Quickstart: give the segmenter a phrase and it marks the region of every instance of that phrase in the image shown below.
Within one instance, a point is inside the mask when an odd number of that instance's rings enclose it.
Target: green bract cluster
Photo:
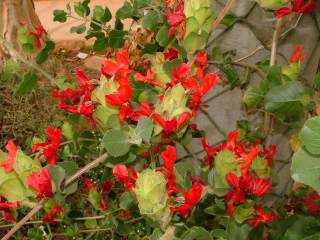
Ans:
[[[182,43],[187,52],[192,53],[196,52],[197,50],[204,49],[207,43],[208,38],[211,32],[211,29],[214,18],[212,10],[211,1],[209,0],[186,0],[185,3],[186,28],[186,33]]]

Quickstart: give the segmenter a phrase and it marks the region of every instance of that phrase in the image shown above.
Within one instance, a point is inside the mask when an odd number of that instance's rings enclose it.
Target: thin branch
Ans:
[[[33,217],[36,213],[42,209],[42,205],[44,202],[44,200],[41,200],[34,208],[17,223],[1,240],[9,240],[23,225],[27,223],[29,219]],[[66,187],[73,183],[73,182],[83,174],[87,172],[91,169],[93,168],[103,161],[108,157],[108,153],[104,153],[104,154],[88,164],[74,174],[65,181],[64,187]]]
[[[276,20],[275,27],[273,35],[271,47],[270,66],[274,66],[276,63],[277,50],[279,37],[281,28],[282,18]],[[271,120],[272,120],[271,117],[270,113],[266,112],[264,116],[263,130],[264,136],[268,136],[270,130]]]
[[[47,78],[51,83],[55,85],[56,84],[56,80],[49,74],[45,71],[37,64],[31,60],[27,59],[23,56],[8,42],[0,35],[0,44],[3,44],[6,48],[10,50],[10,52],[14,53],[15,57],[16,57],[25,64],[31,68],[35,70],[40,73],[43,77]]]
[[[236,1],[237,0],[228,0],[228,1],[218,16],[213,23],[211,31],[214,32],[217,28],[223,19],[228,13],[230,10],[234,5]]]
[[[234,60],[234,62],[240,62],[252,56],[259,51],[265,48],[263,47],[265,46],[261,45],[257,47],[252,51],[252,52],[245,56],[238,59]]]

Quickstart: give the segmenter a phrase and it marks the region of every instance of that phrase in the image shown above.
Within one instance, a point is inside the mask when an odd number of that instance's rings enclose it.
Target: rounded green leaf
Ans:
[[[308,153],[305,150],[301,149],[293,155],[291,169],[291,175],[293,179],[297,182],[299,182],[307,185],[313,188],[320,193],[320,157],[313,156]]]
[[[130,144],[126,135],[121,129],[114,129],[107,131],[106,134],[105,133],[102,143],[105,148],[112,156],[117,157],[122,156],[129,152],[130,148]]]
[[[315,117],[308,120],[303,127],[300,133],[300,138],[306,149],[311,153],[316,155],[320,154],[320,117]]]

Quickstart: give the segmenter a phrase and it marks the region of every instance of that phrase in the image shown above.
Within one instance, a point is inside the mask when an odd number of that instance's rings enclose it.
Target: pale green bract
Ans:
[[[136,186],[134,190],[138,203],[139,209],[141,214],[147,216],[151,219],[159,223],[162,228],[165,228],[168,223],[169,223],[171,216],[169,208],[167,204],[168,197],[166,185],[167,182],[162,173],[156,171],[151,169],[146,169],[140,173],[138,178],[136,182]]]

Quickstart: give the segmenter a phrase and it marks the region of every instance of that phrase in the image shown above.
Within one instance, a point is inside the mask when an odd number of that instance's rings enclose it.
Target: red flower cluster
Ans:
[[[35,44],[38,49],[41,49],[42,48],[41,39],[43,37],[43,33],[45,32],[44,28],[42,26],[38,26],[36,29],[36,32],[29,32],[29,35],[34,36],[35,40]]]
[[[303,199],[303,201],[305,205],[309,210],[312,215],[317,216],[320,211],[320,194],[318,192],[314,191]]]
[[[187,218],[191,209],[201,200],[201,198],[203,187],[203,183],[197,179],[193,179],[193,184],[191,188],[187,191],[178,189],[176,185],[176,176],[174,172],[174,163],[176,160],[176,149],[172,146],[169,145],[166,150],[162,152],[161,156],[163,161],[164,168],[158,170],[165,176],[167,180],[167,184],[168,194],[171,195],[178,193],[182,193],[184,197],[180,198],[176,198],[177,202],[182,203],[179,207],[172,207],[170,208],[172,212],[176,212],[180,214],[183,218]]]
[[[279,18],[283,17],[290,14],[294,12],[302,14],[303,13],[308,13],[316,9],[317,5],[315,0],[293,0],[292,2],[292,6],[290,7],[283,7],[276,11],[276,17]]]
[[[313,216],[317,216],[320,211],[320,195],[318,192],[314,191],[310,193],[301,200],[291,200],[287,205],[287,211],[290,211],[294,209],[298,206],[303,206],[307,207],[309,211]]]
[[[175,4],[175,1],[167,1],[167,6],[166,15],[167,21],[170,27],[168,34],[169,36],[173,36],[177,30],[179,33],[179,40],[183,39],[186,33],[186,17],[184,13],[184,0],[178,0],[178,4]]]
[[[172,207],[170,208],[172,212],[178,212],[183,218],[187,218],[189,215],[190,210],[201,200],[202,190],[203,192],[203,185],[196,181],[195,181],[192,186],[188,191],[183,191],[184,199],[183,204],[178,207]]]
[[[92,116],[93,115],[94,107],[93,103],[91,100],[91,95],[95,85],[95,83],[89,81],[89,80],[84,73],[82,69],[78,68],[77,67],[76,72],[78,79],[77,85],[78,83],[79,90],[70,89],[70,88],[62,91],[58,91],[54,90],[52,93],[52,96],[60,99],[59,108],[71,113],[81,115],[88,118],[94,128],[96,124]]]
[[[53,197],[52,187],[51,180],[51,176],[49,171],[47,167],[45,167],[38,173],[32,172],[27,178],[27,182],[29,187],[37,192],[38,192],[37,198],[40,199]]]
[[[85,178],[84,180],[85,188],[86,186],[86,190],[89,194],[94,189],[102,193],[102,199],[100,203],[100,208],[104,210],[106,210],[108,207],[108,194],[111,190],[112,186],[112,182],[111,180],[107,180],[100,186],[99,186],[91,181],[89,178]]]
[[[5,147],[8,152],[8,156],[6,161],[3,161],[0,165],[1,166],[4,168],[5,172],[11,172],[14,168],[14,163],[15,163],[18,150],[17,145],[16,147],[15,143],[11,140],[10,139]]]
[[[239,134],[236,130],[229,134],[227,138],[226,143],[215,146],[210,146],[204,137],[201,139],[203,148],[206,153],[205,162],[209,167],[213,167],[213,159],[219,151],[228,150],[234,153],[237,158],[242,165],[242,173],[244,174],[246,173],[255,157],[260,156],[266,158],[270,167],[273,163],[273,158],[276,152],[276,145],[270,144],[269,148],[263,147],[261,151],[258,146],[261,142],[257,141],[251,145],[250,151],[247,151],[246,144],[244,141],[237,142]]]
[[[195,61],[195,65],[197,69],[196,76],[197,74],[198,82],[194,77],[190,76],[191,68],[186,64],[182,65],[177,69],[173,71],[174,78],[174,82],[177,83],[181,82],[183,86],[191,95],[191,99],[190,103],[192,110],[194,116],[200,107],[202,98],[216,85],[219,78],[217,74],[213,73],[204,74],[204,72],[208,66],[208,54],[200,51],[197,55]]]
[[[59,214],[63,215],[64,214],[64,210],[56,203],[55,203],[49,213],[45,214],[44,217],[44,222],[49,223],[53,223],[60,222],[60,220],[56,218]]]
[[[271,212],[266,212],[261,204],[257,204],[255,208],[255,213],[253,218],[249,220],[248,219],[248,223],[254,227],[258,227],[261,224],[265,223],[272,222],[277,219],[277,215],[275,213]]]
[[[120,165],[116,165],[113,169],[113,174],[117,181],[121,183],[125,186],[125,190],[126,192],[130,192],[135,186],[136,179],[138,178],[138,175],[133,166],[131,166],[129,170],[129,171],[125,165],[121,164]],[[130,174],[129,176],[129,172],[130,171]]]
[[[234,172],[230,172],[226,175],[226,179],[230,187],[230,188],[225,198],[228,215],[233,217],[235,207],[246,201],[247,197],[253,196],[258,197],[262,197],[271,190],[272,183],[270,178],[262,178],[249,171],[252,163],[257,156],[264,157],[267,161],[269,166],[271,167],[273,163],[273,158],[276,152],[276,145],[270,145],[269,149],[263,147],[261,151],[257,146],[261,143],[258,141],[252,144],[248,151],[244,141],[237,142],[239,133],[237,131],[233,131],[228,135],[226,143],[213,147],[209,146],[204,138],[202,140],[202,144],[207,154],[204,162],[211,167],[214,165],[212,159],[216,156],[217,152],[227,150],[233,152],[241,167],[241,176],[238,177]],[[257,204],[254,218],[249,220],[249,223],[255,227],[261,223],[273,221],[276,217],[276,213],[268,213],[263,210],[262,206],[258,205]]]
[[[49,136],[49,140],[50,141],[36,144],[35,143],[32,147],[32,152],[36,152],[40,147],[42,150],[41,154],[45,157],[46,161],[50,164],[56,164],[57,160],[57,153],[59,150],[60,143],[61,139],[61,130],[58,128],[48,128],[47,131],[47,135]]]
[[[0,210],[2,210],[3,216],[6,221],[15,221],[16,219],[14,215],[12,214],[11,209],[16,209],[20,208],[20,206],[19,202],[7,203],[9,202],[4,202],[4,198],[2,197],[0,197]]]
[[[232,216],[234,211],[235,206],[241,203],[245,202],[247,195],[251,195],[255,196],[260,197],[264,196],[271,188],[272,184],[270,179],[263,179],[258,176],[254,178],[252,174],[248,173],[238,178],[234,173],[230,172],[226,176],[227,181],[231,187],[229,191],[226,196],[227,211],[229,216]]]

